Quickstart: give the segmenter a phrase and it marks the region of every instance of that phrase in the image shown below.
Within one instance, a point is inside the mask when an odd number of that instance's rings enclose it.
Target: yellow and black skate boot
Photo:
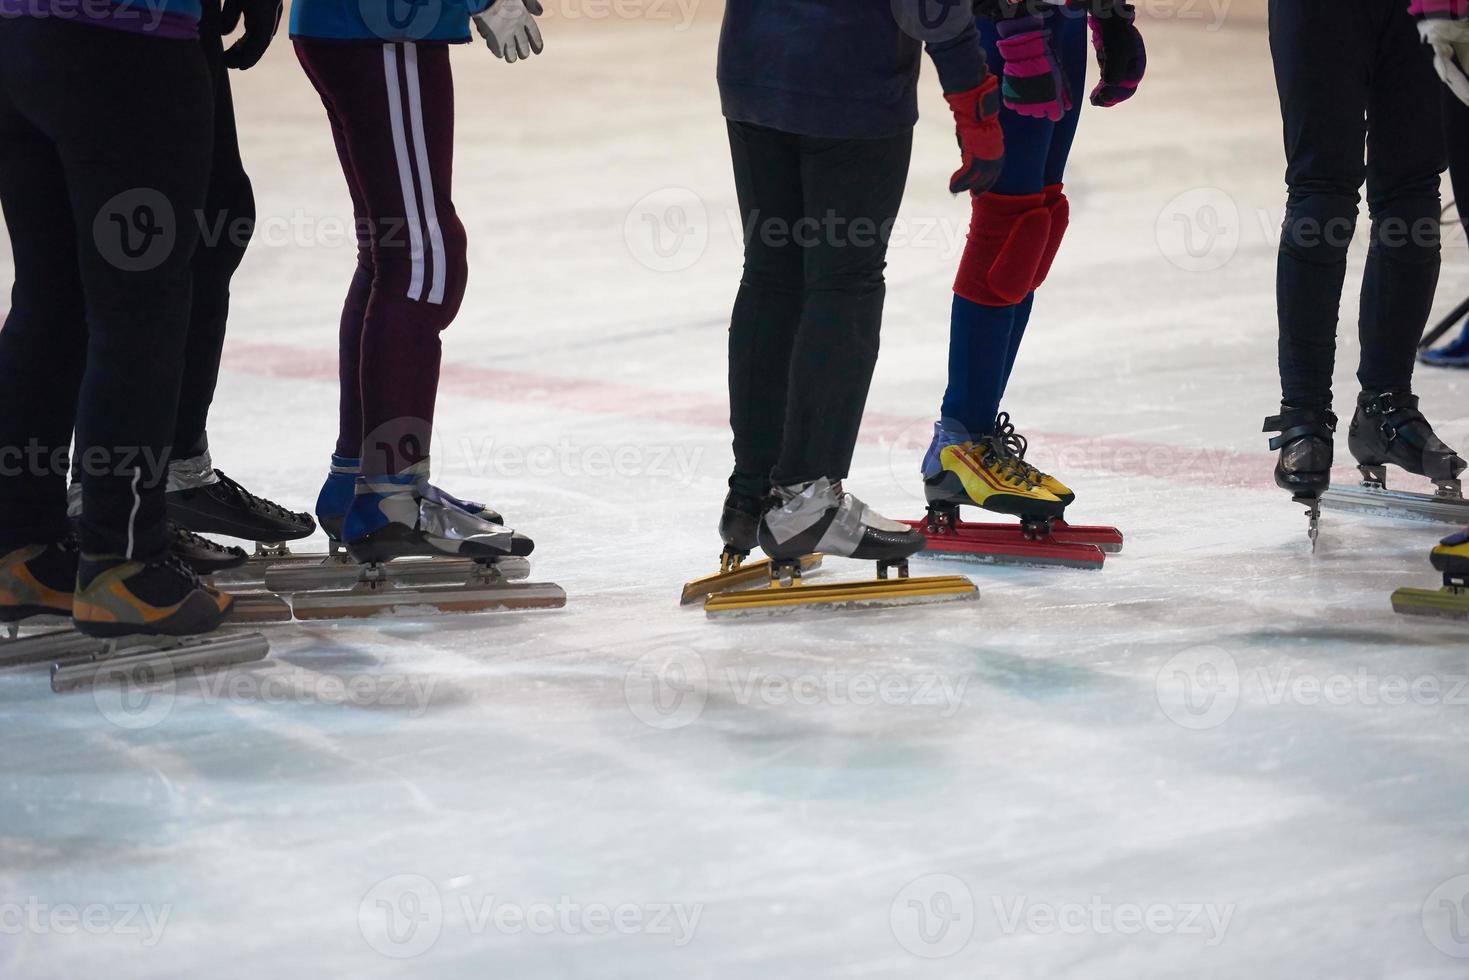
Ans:
[[[73,615],[76,628],[84,634],[101,637],[140,635],[187,636],[211,632],[221,624],[232,608],[231,597],[201,582],[193,570],[173,553],[156,562],[146,563],[110,555],[83,555],[79,564]]]
[[[1026,437],[1018,433],[1008,413],[1002,412],[997,416],[994,434],[1004,447],[1016,458],[1026,470],[1028,479],[1048,491],[1063,503],[1063,507],[1068,506],[1075,500],[1075,493],[1058,479],[1039,470],[1025,460],[1028,444]]]
[[[1062,516],[1066,504],[1036,479],[1036,471],[1010,450],[998,436],[992,435],[979,441],[943,446],[937,455],[941,470],[925,478],[925,494],[931,509],[952,509],[962,505],[976,506],[993,512],[1017,516],[1027,521],[1048,521]]]
[[[1444,574],[1446,580],[1455,579],[1461,584],[1469,583],[1469,530],[1464,530],[1444,539],[1431,553],[1430,559],[1434,568]]]
[[[13,624],[37,616],[71,617],[79,556],[75,540],[69,537],[59,542],[25,546],[0,556],[0,623]]]

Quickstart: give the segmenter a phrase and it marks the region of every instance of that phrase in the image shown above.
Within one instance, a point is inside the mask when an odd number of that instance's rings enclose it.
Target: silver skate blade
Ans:
[[[266,553],[253,556],[243,566],[218,572],[209,577],[214,584],[221,588],[263,587],[268,569],[280,567],[310,567],[338,559],[323,553],[278,555],[274,556]],[[344,554],[338,557],[350,565]]]
[[[297,619],[320,620],[364,618],[387,614],[409,616],[438,613],[465,613],[498,610],[562,608],[566,603],[566,593],[556,584],[494,581],[471,582],[454,585],[427,585],[418,587],[395,585],[390,581],[382,583],[362,583],[348,590],[296,593],[290,599]]]
[[[136,683],[152,683],[186,670],[214,669],[262,660],[269,655],[269,643],[265,636],[257,632],[220,637],[216,635],[188,638],[129,638],[130,644],[110,652],[107,641],[92,640],[101,647],[97,652],[54,664],[51,671],[51,686],[54,693],[62,693],[99,683],[125,681]]]
[[[1359,486],[1343,486],[1333,485],[1321,498],[1323,506],[1333,510],[1365,514],[1378,517],[1436,522],[1461,526],[1469,524],[1469,502],[1460,497],[1443,497],[1427,494]]]
[[[0,645],[0,669],[26,666],[73,657],[94,654],[106,648],[106,641],[87,636],[73,629],[66,628],[30,636]],[[127,641],[120,641],[121,647],[125,646]]]
[[[343,590],[351,588],[358,582],[362,568],[343,556],[314,565],[273,566],[265,572],[264,585],[269,592],[288,594],[325,590]],[[388,582],[404,586],[463,584],[481,567],[468,559],[444,558],[404,558],[382,565],[382,572]],[[530,565],[528,559],[511,557],[498,560],[492,564],[498,577],[508,581],[522,581],[530,576]]]
[[[230,592],[233,603],[227,622],[231,624],[261,624],[291,622],[293,618],[292,609],[287,601],[274,593],[262,591]]]

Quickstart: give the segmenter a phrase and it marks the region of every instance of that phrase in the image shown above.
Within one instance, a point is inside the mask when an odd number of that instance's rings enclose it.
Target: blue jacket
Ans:
[[[471,41],[469,16],[487,9],[494,0],[294,0],[291,11],[290,36],[310,39],[385,42],[438,42],[461,43]]]
[[[720,40],[718,80],[726,118],[802,135],[838,138],[880,138],[896,135],[913,126],[919,118],[916,93],[922,50],[926,45],[946,92],[963,92],[980,85],[986,73],[985,58],[974,23],[972,0],[728,0]]]

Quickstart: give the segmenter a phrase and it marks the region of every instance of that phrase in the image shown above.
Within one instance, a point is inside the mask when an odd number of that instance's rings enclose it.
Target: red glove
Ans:
[[[956,118],[956,131],[964,165],[950,179],[950,192],[956,194],[965,191],[981,194],[989,190],[1001,176],[1004,157],[1003,136],[999,120],[1001,102],[998,79],[991,74],[976,88],[965,92],[944,95]]]

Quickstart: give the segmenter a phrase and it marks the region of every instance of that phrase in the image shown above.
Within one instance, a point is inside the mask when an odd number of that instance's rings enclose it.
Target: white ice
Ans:
[[[1272,485],[1260,419],[1275,407],[1273,271],[1284,167],[1265,34],[1251,17],[1212,18],[1202,4],[1149,22],[1151,75],[1134,104],[1085,116],[1070,172],[1073,230],[1041,300],[1007,402],[1038,459],[1080,489],[1075,519],[1123,527],[1128,547],[1100,572],[970,569],[983,597],[971,604],[719,623],[675,603],[681,582],[711,570],[728,450],[723,383],[725,328],[739,273],[733,190],[712,75],[719,8],[703,5],[566,3],[548,23],[546,56],[509,69],[479,48],[457,50],[457,206],[470,232],[473,279],[460,321],[448,332],[435,465],[448,489],[493,502],[537,540],[536,574],[570,593],[563,612],[273,628],[268,663],[125,699],[115,688],[56,697],[41,670],[0,674],[0,977],[885,978],[1464,978],[1469,970],[1469,660],[1462,627],[1394,616],[1387,597],[1398,585],[1436,585],[1426,556],[1441,527],[1328,514],[1318,554],[1309,553],[1303,513]],[[342,233],[348,204],[321,109],[283,39],[259,69],[236,79],[243,140],[264,224],[237,281],[232,343],[211,428],[217,463],[252,488],[309,507],[335,436],[335,320],[353,259]],[[885,346],[850,487],[893,516],[919,514],[917,466],[944,382],[949,289],[968,210],[945,192],[954,139],[930,73],[900,238],[892,254]],[[1469,444],[1469,387],[1461,375],[1421,370],[1424,406],[1449,442]],[[1469,255],[1459,234],[1449,244],[1438,312],[1463,294]],[[1336,382],[1345,405],[1358,346],[1346,329]]]

